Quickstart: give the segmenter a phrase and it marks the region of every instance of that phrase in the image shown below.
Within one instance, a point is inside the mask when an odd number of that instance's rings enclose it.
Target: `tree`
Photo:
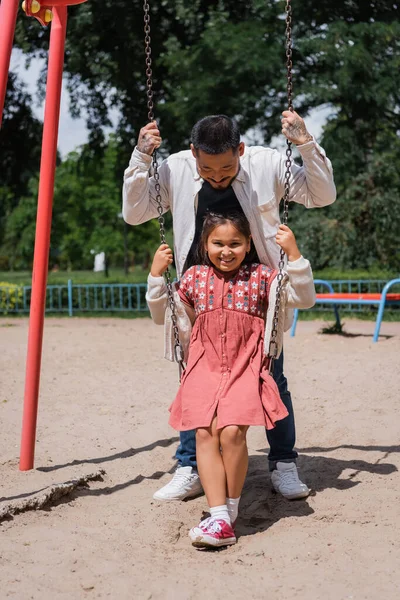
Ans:
[[[347,202],[355,202],[360,186],[369,196],[365,203],[385,197],[386,189],[381,187],[383,179],[393,195],[398,193],[397,183],[384,175],[380,165],[390,158],[387,148],[392,147],[396,157],[400,114],[397,82],[393,74],[399,72],[399,52],[400,26],[395,16],[396,5],[390,0],[355,2],[351,0],[305,0],[293,5],[293,53],[294,107],[304,116],[312,108],[324,104],[332,109],[322,142],[333,163],[339,195],[339,201],[325,211],[295,212],[296,224],[304,237],[299,236],[319,265],[379,261],[383,255],[375,236],[370,236],[371,246],[367,254],[358,252],[357,241],[365,234],[366,220],[350,212]],[[155,100],[165,144],[164,151],[176,151],[187,144],[191,127],[198,118],[207,114],[221,112],[237,116],[243,130],[255,127],[261,143],[267,143],[280,127],[279,114],[286,105],[286,76],[284,38],[284,1],[268,2],[256,0],[244,3],[231,0],[164,0],[152,3],[152,40]],[[117,172],[121,173],[128,160],[138,129],[147,121],[141,1],[104,0],[100,3],[88,3],[71,10],[66,55],[66,72],[75,114],[85,109],[94,140],[101,149],[100,127],[108,123],[109,105],[118,107],[121,115],[118,133]],[[18,22],[17,42],[23,50],[46,55],[48,33],[38,29],[33,19],[23,19]],[[369,209],[373,227],[378,228],[379,210]],[[332,244],[341,239],[340,253]],[[372,176],[374,187],[366,185]],[[394,262],[394,255],[389,253],[388,260]]]
[[[56,175],[51,238],[50,266],[56,264],[63,268],[83,269],[93,267],[93,256],[91,252],[105,251],[109,265],[122,265],[124,257],[124,224],[120,217],[121,203],[121,178],[117,176],[118,140],[112,135],[109,141],[101,150],[86,145],[78,152],[72,152],[58,167]],[[36,177],[31,179],[29,187],[30,195],[22,198],[20,203],[12,212],[7,221],[3,250],[10,258],[12,266],[19,268],[30,268],[32,264],[36,214],[38,181]],[[154,251],[159,242],[157,222],[153,221],[127,231],[127,242],[130,259],[145,260],[149,252]]]
[[[24,85],[17,78],[15,74],[10,73],[7,87],[0,144],[0,248],[3,242],[5,225],[9,216],[20,201],[21,197],[27,194],[29,190],[29,180],[39,169],[42,127],[40,122],[34,117],[31,109],[32,101],[31,96],[26,93]]]

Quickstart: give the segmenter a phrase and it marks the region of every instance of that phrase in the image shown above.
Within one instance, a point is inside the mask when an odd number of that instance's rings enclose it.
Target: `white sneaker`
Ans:
[[[293,500],[307,497],[310,493],[311,490],[305,484],[300,481],[296,465],[294,462],[287,463],[285,462],[276,462],[276,469],[271,474],[271,480],[275,491],[281,493],[286,499]]]
[[[189,466],[187,467],[178,467],[171,481],[154,493],[153,498],[160,501],[178,501],[183,500],[197,496],[203,493],[203,490],[198,473],[193,468]]]

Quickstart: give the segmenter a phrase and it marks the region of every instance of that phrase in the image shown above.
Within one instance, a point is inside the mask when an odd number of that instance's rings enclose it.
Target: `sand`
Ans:
[[[162,330],[147,319],[136,320],[48,318],[45,329],[35,464],[35,469],[24,473],[18,470],[28,320],[0,319],[0,395],[1,435],[0,508],[17,506],[48,492],[51,487],[104,470],[101,480],[92,481],[40,510],[32,510],[3,519],[0,525],[0,548],[1,598],[54,600],[75,598],[150,599],[313,599],[397,600],[400,596],[400,472],[399,377],[400,323],[383,323],[380,342],[372,344],[373,323],[347,319],[348,337],[319,334],[320,322],[299,322],[296,338],[285,338],[285,367],[295,407],[300,474],[314,492],[306,501],[290,502],[273,493],[268,473],[266,437],[261,427],[249,430],[250,463],[237,526],[238,545],[215,552],[196,551],[190,544],[187,533],[207,509],[204,496],[184,503],[156,503],[151,495],[171,478],[178,435],[167,425],[167,408],[178,386],[176,367],[161,358]]]

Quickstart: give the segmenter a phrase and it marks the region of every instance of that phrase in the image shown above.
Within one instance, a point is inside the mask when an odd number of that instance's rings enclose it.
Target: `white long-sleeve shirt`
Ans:
[[[231,185],[250,225],[252,237],[260,262],[274,268],[278,267],[280,250],[275,241],[276,232],[280,223],[279,210],[279,203],[284,194],[285,168],[285,157],[275,150],[262,147],[246,147],[243,155],[240,159],[240,170]],[[174,252],[178,277],[182,276],[182,270],[195,234],[195,219],[198,197],[203,181],[197,171],[195,159],[189,149],[172,155],[159,166],[159,177],[161,201],[164,213],[171,209],[173,216]],[[297,147],[303,159],[303,167],[292,164],[292,175],[290,181],[290,200],[302,204],[307,208],[322,207],[333,203],[336,197],[336,191],[333,179],[332,166],[323,149],[313,140]],[[152,157],[135,149],[131,157],[129,165],[124,174],[123,193],[123,216],[126,222],[133,225],[140,224],[158,216],[154,179],[150,174]]]

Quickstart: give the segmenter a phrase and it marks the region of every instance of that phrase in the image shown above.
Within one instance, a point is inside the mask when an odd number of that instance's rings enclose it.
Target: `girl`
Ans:
[[[212,515],[190,530],[189,535],[195,547],[220,547],[237,543],[234,529],[240,497],[248,466],[246,435],[249,425],[260,425],[270,429],[288,414],[274,381],[268,371],[268,355],[276,298],[277,272],[264,265],[250,261],[251,238],[249,224],[243,214],[224,216],[208,213],[205,218],[199,246],[198,263],[185,272],[175,291],[177,322],[187,364],[178,393],[170,408],[170,425],[180,431],[196,429],[196,450],[198,470]],[[310,308],[316,300],[310,263],[300,255],[293,232],[286,226],[280,225],[275,239],[288,256],[287,272],[282,281],[279,324],[283,325],[285,307]],[[172,260],[172,251],[165,243],[156,251],[148,280],[147,300],[154,322],[165,323],[165,356],[174,361],[172,326],[163,274]],[[282,349],[282,326],[277,337],[278,355]]]

